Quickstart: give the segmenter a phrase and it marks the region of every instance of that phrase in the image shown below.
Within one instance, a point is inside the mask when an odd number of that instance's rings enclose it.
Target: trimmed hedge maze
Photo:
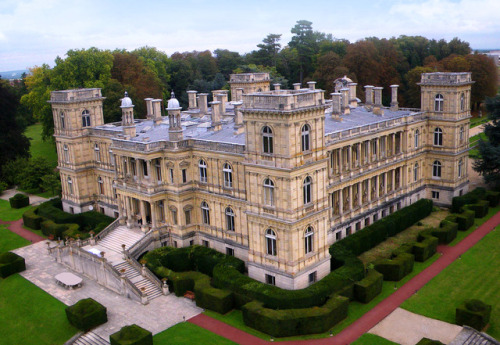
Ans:
[[[24,226],[37,230],[41,229],[44,235],[55,239],[60,238],[62,239],[68,237],[74,238],[78,237],[82,239],[88,238],[91,230],[97,234],[109,225],[114,219],[95,211],[90,211],[77,214],[71,214],[63,211],[61,199],[51,199],[37,207],[26,211],[23,215]]]

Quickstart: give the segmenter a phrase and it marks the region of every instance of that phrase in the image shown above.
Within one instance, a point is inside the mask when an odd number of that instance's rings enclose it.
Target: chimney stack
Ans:
[[[274,90],[278,91],[281,90],[281,84],[279,83],[275,83],[277,84],[273,84],[274,88]]]
[[[315,88],[316,82],[314,81],[311,81],[307,82],[307,83],[310,90],[315,90]]]
[[[152,104],[153,98],[147,98],[145,99],[146,105],[147,114],[146,118],[149,120],[152,120],[154,116],[154,112]]]
[[[240,109],[243,103],[241,100],[240,102],[235,102],[234,104],[233,102],[235,115],[234,132],[235,135],[240,134],[244,132],[243,117],[243,115]]]
[[[150,102],[152,103],[153,113],[154,124],[157,125],[159,125],[162,121],[162,100],[160,99],[154,99]]]
[[[335,120],[340,120],[341,110],[341,97],[342,97],[341,93],[331,93],[332,101],[332,118],[337,119]]]
[[[198,95],[198,102],[200,110],[200,117],[204,116],[205,115],[208,113],[208,93],[201,93],[199,94]]]
[[[197,108],[197,101],[196,97],[197,91],[191,90],[189,91],[187,91],[188,97],[188,103],[189,101],[188,110],[198,109]]]
[[[218,93],[214,99],[214,101],[216,101],[220,102],[220,116],[224,116],[226,112],[227,93]]]
[[[293,84],[294,90],[300,90],[301,86],[301,83],[295,83]]]
[[[219,101],[214,101],[209,103],[211,106],[212,111],[211,120],[211,129],[214,131],[218,131],[222,129],[221,118],[221,102]]]
[[[382,108],[383,107],[382,102],[382,93],[383,87],[375,87],[373,88],[374,92],[374,101],[373,112],[374,114],[382,116],[384,112]]]
[[[356,108],[357,106],[357,100],[356,91],[357,83],[350,83],[348,84],[349,92],[349,103],[351,107]]]
[[[391,98],[390,109],[391,111],[395,111],[399,110],[398,102],[397,97],[398,99],[398,89],[399,85],[391,85]]]
[[[366,85],[365,88],[366,101],[365,102],[365,108],[369,111],[371,111],[373,108],[373,90],[374,86],[370,85]]]
[[[235,100],[239,102],[243,100],[243,93],[244,89],[242,88],[236,88],[236,91]]]
[[[341,88],[340,91],[342,100],[341,103],[341,112],[346,115],[350,114],[349,101],[349,88]]]
[[[132,100],[128,97],[128,93],[125,91],[124,97],[121,101],[122,117],[122,123],[124,135],[129,138],[136,137],[136,130],[134,120],[134,115],[133,111],[134,105],[132,104]]]

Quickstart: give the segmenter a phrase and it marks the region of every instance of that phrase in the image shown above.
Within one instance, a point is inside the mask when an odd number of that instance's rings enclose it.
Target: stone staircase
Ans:
[[[120,263],[113,266],[120,272],[124,274],[137,288],[145,293],[150,301],[162,295],[161,289],[149,280],[142,276],[140,272],[134,267],[126,261]]]
[[[133,230],[126,227],[122,225],[114,229],[102,239],[98,241],[99,245],[117,253],[122,253],[122,244],[125,244],[128,249],[146,235],[138,230]]]
[[[90,331],[86,333],[77,338],[72,344],[75,345],[110,345],[109,341],[106,340],[101,337],[95,333],[91,331]]]
[[[500,343],[499,341],[484,333],[478,331],[468,326],[464,326],[462,330],[457,336],[449,345],[499,345]]]

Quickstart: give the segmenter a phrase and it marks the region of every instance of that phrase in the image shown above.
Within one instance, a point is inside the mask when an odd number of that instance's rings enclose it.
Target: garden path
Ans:
[[[375,326],[400,306],[404,301],[410,297],[434,277],[453,262],[461,255],[473,246],[487,234],[500,224],[500,211],[470,234],[454,247],[444,246],[438,246],[438,252],[442,255],[439,259],[392,294],[341,332],[333,337],[311,340],[286,341],[281,343],[285,344],[304,345],[310,344],[315,345],[332,344],[345,345],[350,344]],[[235,342],[239,344],[250,345],[254,345],[267,344],[268,342],[212,318],[204,314],[200,314],[188,320],[195,324]]]
[[[20,193],[21,194],[28,195],[30,199],[30,205],[37,205],[49,200],[49,199],[32,194],[29,194],[16,189],[18,188],[17,187],[10,189],[6,190],[0,195],[0,199],[7,200],[7,201],[16,194]]]
[[[6,227],[12,232],[34,243],[46,240],[45,238],[41,236],[23,228],[23,221],[24,220],[21,219],[14,221],[6,221],[0,220],[0,224],[4,224],[9,226]]]

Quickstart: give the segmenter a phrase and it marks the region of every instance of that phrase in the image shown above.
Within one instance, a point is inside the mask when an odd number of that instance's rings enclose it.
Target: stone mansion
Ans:
[[[467,192],[468,138],[472,81],[470,73],[427,73],[421,75],[421,109],[398,108],[397,85],[391,85],[391,107],[382,106],[382,87],[365,86],[366,99],[363,103],[356,96],[356,84],[346,77],[336,80],[335,92],[327,97],[309,81],[306,89],[295,83],[293,90],[284,90],[276,83],[271,91],[269,73],[231,74],[231,102],[227,90],[212,90],[213,101],[209,102],[209,94],[188,90],[189,108],[183,111],[173,93],[165,113],[160,99],[146,99],[147,119],[135,119],[133,102],[127,95],[121,100],[122,122],[105,124],[103,118],[103,97],[100,89],[53,91],[51,95],[64,211],[77,213],[93,209],[118,218],[120,223],[139,229],[154,237],[156,245],[187,246],[194,244],[204,245],[245,260],[250,277],[288,289],[303,288],[329,274],[330,268],[329,245],[420,198],[431,198],[437,205],[450,205],[452,197]]]

